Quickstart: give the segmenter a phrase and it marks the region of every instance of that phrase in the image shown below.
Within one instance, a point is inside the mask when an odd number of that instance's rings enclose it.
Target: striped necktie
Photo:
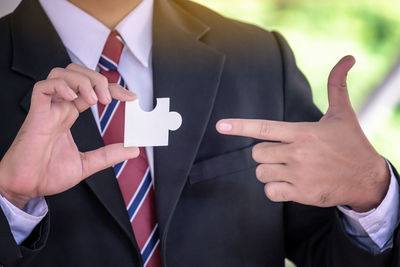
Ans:
[[[140,147],[140,157],[123,162],[113,166],[123,198],[126,205],[130,220],[135,236],[136,240],[141,251],[144,266],[155,267],[161,267],[160,248],[158,230],[158,226],[156,216],[154,187],[147,158],[145,149]],[[124,116],[125,110],[124,103],[114,99],[106,106],[98,103],[98,113],[100,120],[100,128],[102,137],[105,145],[116,143],[123,142],[124,138]],[[126,88],[125,82],[118,71],[118,65],[124,45],[124,43],[118,32],[112,31],[107,40],[98,64],[100,73],[106,77],[110,83],[116,83]]]

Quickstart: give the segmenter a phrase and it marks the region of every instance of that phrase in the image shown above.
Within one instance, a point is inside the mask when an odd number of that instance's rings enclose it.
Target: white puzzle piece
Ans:
[[[175,131],[175,130],[179,129],[182,123],[182,118],[180,114],[176,112],[170,112],[170,98],[157,98],[157,103],[155,108],[153,111],[147,112],[142,110],[139,104],[139,99],[125,103],[125,121],[124,144],[125,147],[138,146],[136,147],[157,146],[168,146],[169,130]]]

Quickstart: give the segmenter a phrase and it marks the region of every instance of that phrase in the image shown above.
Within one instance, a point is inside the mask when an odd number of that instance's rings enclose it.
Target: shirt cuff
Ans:
[[[31,234],[33,230],[40,222],[44,218],[48,212],[48,207],[44,197],[40,197],[30,200],[25,206],[22,210],[18,208],[8,201],[7,199],[0,195],[0,206],[4,213],[8,221],[11,231],[16,242],[19,245]]]
[[[391,240],[394,232],[399,222],[399,184],[389,163],[388,162],[391,174],[391,179],[388,191],[382,203],[376,208],[368,212],[360,213],[354,211],[344,206],[339,206],[338,209],[346,216],[342,217],[348,222],[345,225],[346,231],[356,238],[361,240],[365,238],[366,233],[372,241],[381,249],[383,249],[387,243]]]

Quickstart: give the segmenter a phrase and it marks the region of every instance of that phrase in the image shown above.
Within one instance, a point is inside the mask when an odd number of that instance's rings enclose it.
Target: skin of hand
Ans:
[[[259,165],[256,170],[257,179],[265,184],[265,192],[268,198],[276,202],[292,201],[308,205],[323,207],[346,205],[358,212],[365,212],[377,207],[385,197],[390,183],[390,171],[385,159],[380,156],[368,141],[361,128],[350,102],[346,82],[348,72],[356,62],[352,56],[346,56],[332,69],[328,82],[329,109],[319,122],[302,122],[294,123],[264,120],[232,119],[220,120],[216,126],[217,130],[223,134],[248,137],[276,142],[263,142],[254,146],[252,156]]]
[[[46,80],[36,83],[33,90],[30,110],[16,137],[0,163],[0,194],[17,207],[22,208],[29,200],[39,196],[46,196],[60,193],[69,189],[96,172],[114,165],[125,160],[137,157],[140,150],[136,147],[124,148],[123,143],[113,144],[91,151],[83,153],[78,150],[70,131],[71,127],[81,113],[98,102],[105,104],[110,103],[112,98],[122,101],[130,101],[136,98],[134,94],[116,84],[109,84],[106,78],[99,73],[76,64],[71,64],[65,68],[55,68],[51,71]]]

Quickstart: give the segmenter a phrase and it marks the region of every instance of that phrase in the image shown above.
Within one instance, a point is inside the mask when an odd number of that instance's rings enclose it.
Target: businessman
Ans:
[[[0,136],[0,266],[283,266],[285,256],[301,266],[399,266],[399,193],[398,176],[394,168],[374,150],[362,132],[349,100],[346,82],[347,74],[356,61],[350,56],[343,58],[333,69],[328,81],[329,109],[324,115],[313,105],[308,83],[296,66],[292,52],[281,35],[225,18],[197,4],[183,0],[24,0],[14,12],[0,20],[0,61],[2,129]],[[156,97],[171,97],[171,110],[179,111],[184,119],[181,129],[171,134],[169,147],[123,148],[124,103],[138,97],[144,110],[152,110]]]

